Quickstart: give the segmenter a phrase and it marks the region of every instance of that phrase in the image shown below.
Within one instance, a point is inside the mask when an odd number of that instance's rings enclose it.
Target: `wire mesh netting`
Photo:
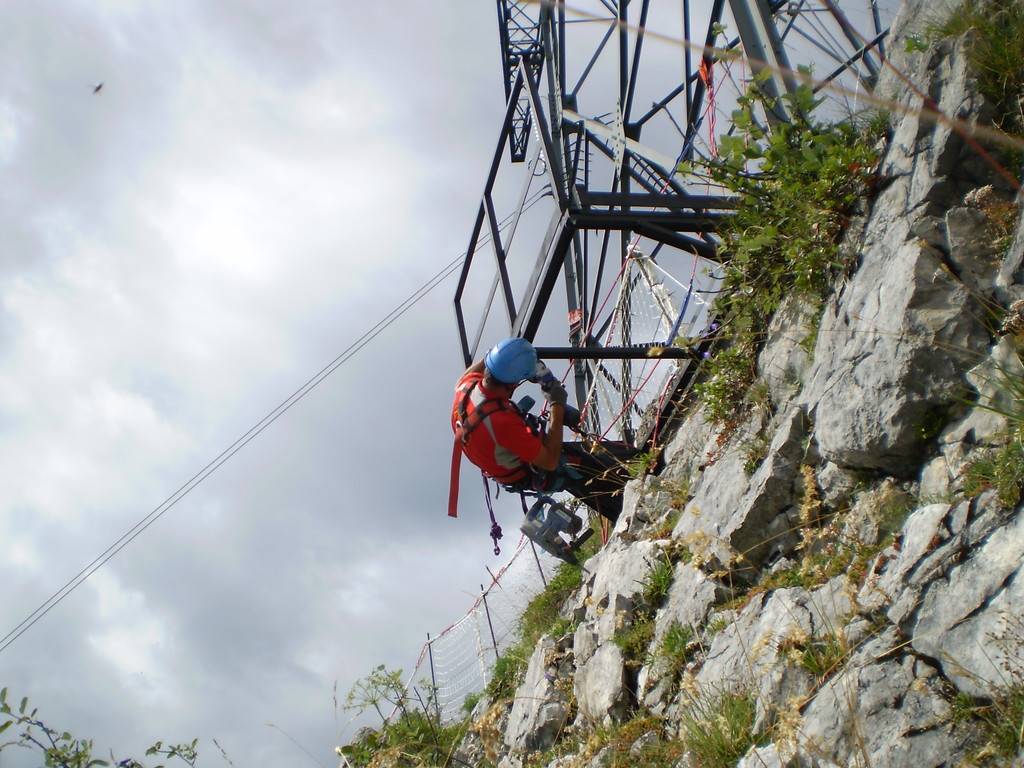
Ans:
[[[652,357],[637,359],[608,359],[591,362],[590,386],[587,393],[585,410],[594,425],[600,425],[604,435],[632,442],[642,430],[644,419],[650,417],[652,406],[656,411],[682,366],[689,365],[691,361],[665,359],[653,355],[660,346],[685,345],[706,331],[710,320],[713,295],[719,281],[713,270],[714,265],[693,256],[691,273],[681,279],[669,273],[653,258],[636,247],[624,266],[622,279],[618,282],[614,306],[608,315],[600,342],[606,347],[628,347],[646,343],[652,350]]]
[[[459,717],[467,698],[483,691],[490,678],[499,654],[517,641],[516,629],[520,618],[530,601],[545,588],[545,579],[554,574],[558,561],[534,547],[524,536],[508,563],[493,576],[492,583],[482,592],[469,612],[461,619],[425,643],[407,685],[410,690],[418,683],[432,686],[436,699],[433,703],[445,721]]]

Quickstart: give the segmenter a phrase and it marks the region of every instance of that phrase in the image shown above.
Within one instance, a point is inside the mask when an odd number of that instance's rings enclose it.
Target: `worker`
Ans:
[[[539,363],[535,347],[523,338],[511,338],[500,342],[489,351],[483,359],[470,366],[459,379],[452,411],[452,425],[465,456],[488,476],[510,491],[542,491],[549,493],[565,490],[611,521],[617,520],[622,508],[621,491],[627,477],[625,461],[635,455],[635,449],[622,443],[605,442],[562,442],[566,423],[567,391],[559,381],[549,374],[540,385],[549,407],[550,416],[544,430],[538,420],[523,412],[511,399],[515,391],[524,381],[536,381],[540,372],[547,373],[546,367]],[[579,429],[579,412],[569,407],[571,428]]]

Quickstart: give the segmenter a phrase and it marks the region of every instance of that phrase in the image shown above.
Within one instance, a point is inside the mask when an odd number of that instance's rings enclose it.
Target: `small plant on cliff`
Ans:
[[[754,354],[749,345],[741,345],[722,349],[705,364],[705,379],[695,384],[694,390],[706,409],[706,420],[710,423],[717,424],[726,422],[737,409],[742,400],[742,395],[754,380]]]
[[[852,586],[859,587],[871,561],[891,543],[913,508],[913,499],[903,491],[885,486],[870,492],[870,500],[864,501],[862,513],[873,521],[875,532],[863,531],[864,535],[847,530],[848,516],[844,512],[825,517],[812,466],[802,464],[800,470],[803,482],[803,491],[799,506],[801,524],[799,528],[800,542],[796,547],[802,556],[788,567],[776,569],[762,575],[756,585],[739,595],[727,604],[735,609],[745,605],[753,595],[782,588],[800,587],[809,590],[841,576]]]
[[[689,625],[685,625],[674,621],[665,632],[658,650],[658,656],[665,670],[666,675],[673,679],[681,673],[693,655],[694,629]]]
[[[951,704],[954,722],[969,722],[979,727],[981,739],[964,764],[972,766],[1007,766],[1020,764],[1019,756],[1024,748],[1024,620],[1015,612],[1004,612],[1001,621],[1005,626],[1000,633],[988,635],[1002,656],[997,668],[997,682],[975,677],[976,682],[992,693],[985,699],[974,698],[963,692],[958,693]]]
[[[599,746],[604,753],[600,763],[607,768],[632,768],[639,766],[646,768],[672,768],[678,764],[684,753],[684,746],[682,742],[670,738],[666,728],[666,723],[650,716],[639,716],[634,719],[626,722],[606,734],[597,734],[600,738],[594,739],[594,746]]]
[[[1006,418],[1008,426],[1001,446],[992,448],[967,464],[963,472],[965,494],[972,497],[984,491],[992,489],[996,491],[997,499],[1007,507],[1016,506],[1024,495],[1024,377],[1021,373],[1019,367],[1011,368],[1001,366],[995,368],[988,381],[995,391],[992,395],[980,398],[977,406]]]
[[[451,757],[465,733],[467,724],[461,721],[445,723],[435,695],[437,691],[430,691],[425,701],[416,689],[410,691],[403,682],[401,670],[389,671],[381,664],[366,677],[356,682],[348,694],[343,708],[361,713],[371,709],[381,717],[383,724],[379,731],[368,736],[364,741],[339,748],[339,752],[349,766],[356,768],[373,764],[397,764],[399,760],[407,760],[411,764],[436,766],[445,768],[451,764]]]
[[[655,609],[663,604],[670,590],[675,577],[675,564],[669,556],[659,557],[656,563],[652,566],[645,579],[643,594],[644,601]]]
[[[1017,685],[1001,693],[996,698],[988,700],[975,699],[961,692],[953,702],[954,720],[972,722],[979,726],[982,734],[982,743],[968,757],[966,765],[974,766],[997,765],[1013,765],[1013,760],[1024,746],[1024,686]]]
[[[663,517],[659,522],[656,528],[651,531],[651,539],[667,539],[671,537],[675,527],[678,523],[682,515],[682,506],[689,498],[689,492],[681,493],[678,491],[673,491],[674,500],[678,498],[682,499],[680,507],[675,506],[675,500],[670,504]],[[672,544],[677,543],[673,540]],[[683,555],[678,558],[682,559]]]
[[[655,626],[654,621],[656,610],[664,603],[672,584],[675,573],[675,563],[669,556],[662,556],[654,563],[646,575],[638,601],[628,625],[616,632],[613,640],[622,650],[629,663],[635,665],[646,663],[651,660],[651,644],[654,638]]]
[[[964,492],[969,496],[973,497],[986,490],[994,490],[1000,503],[1007,507],[1014,507],[1019,503],[1024,493],[1024,455],[1019,440],[1014,439],[1006,445],[981,458],[973,460],[964,470]]]
[[[656,447],[638,454],[626,463],[625,469],[630,478],[635,478],[642,477],[653,473],[657,466],[661,451],[660,447]]]
[[[833,674],[851,654],[851,647],[840,634],[826,634],[819,637],[808,637],[792,636],[779,643],[779,651],[812,674],[820,682]]]

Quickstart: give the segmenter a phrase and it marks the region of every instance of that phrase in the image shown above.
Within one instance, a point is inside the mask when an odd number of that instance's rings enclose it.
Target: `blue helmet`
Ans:
[[[538,359],[536,351],[532,344],[523,338],[510,338],[500,342],[487,353],[484,362],[486,368],[494,379],[506,384],[517,384],[536,375]]]

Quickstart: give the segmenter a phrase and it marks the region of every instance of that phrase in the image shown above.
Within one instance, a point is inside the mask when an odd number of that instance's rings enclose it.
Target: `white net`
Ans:
[[[682,279],[671,276],[652,257],[635,248],[625,266],[608,330],[601,340],[604,347],[631,347],[643,344],[654,346],[684,344],[699,337],[708,327],[713,292],[718,282],[709,265],[695,258],[689,275]],[[591,364],[592,382],[588,393],[586,411],[591,411],[604,434],[632,442],[640,429],[646,412],[663,397],[681,365],[686,365],[688,361],[657,358],[653,355],[647,358],[626,360],[605,359]]]
[[[468,697],[482,692],[489,680],[499,654],[515,642],[518,622],[529,602],[544,589],[546,579],[554,575],[558,562],[542,551],[534,549],[529,540],[523,538],[507,564],[493,576],[492,584],[483,591],[471,610],[460,620],[444,630],[425,644],[408,683],[410,690],[417,680],[432,684],[436,692],[436,705],[445,721],[459,716]]]

